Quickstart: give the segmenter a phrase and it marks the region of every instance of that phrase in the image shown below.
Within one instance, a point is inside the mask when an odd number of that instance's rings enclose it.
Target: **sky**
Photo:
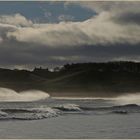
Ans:
[[[104,2],[100,1],[98,2],[94,1],[90,2],[83,1],[79,2],[65,1],[61,2],[49,1],[45,2],[41,1],[27,2],[28,1],[16,2],[13,1],[9,2],[4,2],[0,1],[0,67],[8,68],[29,69],[40,66],[52,68],[57,66],[61,66],[67,63],[90,62],[124,61],[134,61],[139,62],[140,60],[140,2],[124,1],[115,1],[113,2],[109,1]]]

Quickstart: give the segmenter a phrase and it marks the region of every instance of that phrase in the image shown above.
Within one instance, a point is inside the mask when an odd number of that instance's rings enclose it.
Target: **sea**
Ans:
[[[0,138],[3,139],[66,139],[140,139],[140,93],[127,94],[117,97],[109,98],[97,97],[99,98],[89,97],[52,97],[47,93],[40,91],[32,90],[18,93],[10,89],[0,88]]]

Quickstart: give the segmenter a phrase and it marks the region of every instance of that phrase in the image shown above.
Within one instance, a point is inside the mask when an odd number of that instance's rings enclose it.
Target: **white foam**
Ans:
[[[11,113],[6,113],[6,111],[4,112],[0,110],[0,120],[3,119],[7,120],[8,119],[12,119],[27,120],[35,120],[47,118],[56,117],[60,114],[60,111],[56,109],[53,109],[49,107],[41,107],[37,108],[15,108],[14,110],[9,108],[9,109],[6,110],[10,112]],[[20,111],[22,112],[19,112]]]
[[[20,92],[19,93],[13,90],[5,88],[0,88],[0,102],[18,102],[23,101],[21,102],[31,101],[35,101],[45,99],[49,97],[49,94],[45,92],[37,90],[32,90]]]
[[[27,109],[27,110],[38,113],[49,113],[55,115],[56,115],[60,112],[56,109],[53,109],[49,107],[41,107],[37,108],[33,108]]]
[[[74,104],[61,104],[63,105],[58,105],[55,107],[62,109],[69,110],[70,111],[71,110],[76,111],[80,111],[81,110],[78,105]]]
[[[7,116],[8,114],[6,112],[0,111],[0,116]]]

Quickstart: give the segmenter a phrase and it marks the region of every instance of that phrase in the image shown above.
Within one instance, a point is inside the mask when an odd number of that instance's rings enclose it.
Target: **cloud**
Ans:
[[[85,1],[77,2],[73,1],[75,2],[69,1],[71,2],[65,2],[65,5],[74,5],[76,4],[81,6],[82,7],[93,11],[97,13],[95,14],[99,14],[103,12],[107,12],[115,18],[113,19],[118,19],[118,21],[122,21],[126,23],[133,22],[131,21],[136,22],[138,21],[139,23],[140,16],[139,18],[140,14],[140,8],[139,10],[140,3],[137,1],[97,1],[99,2],[95,1],[94,2],[92,1]]]
[[[139,9],[140,3],[119,2],[115,2],[113,6],[113,2],[94,2],[84,3],[80,2],[79,4],[83,7],[94,11],[97,13],[93,17],[84,21],[76,22],[72,21],[68,21],[67,15],[61,15],[60,17],[61,21],[58,23],[36,23],[28,19],[22,15],[18,13],[14,15],[1,15],[0,18],[0,65],[6,66],[21,67],[31,67],[39,65],[47,65],[51,67],[54,65],[61,65],[65,63],[72,62],[83,62],[98,61],[121,60],[140,60],[140,46],[139,48],[140,40],[139,38],[140,34],[140,11]]]
[[[61,15],[57,18],[63,22],[51,24],[46,23],[42,24],[37,24],[33,23],[29,20],[19,14],[14,15],[10,17],[11,16],[4,16],[0,22],[4,23],[5,22],[11,25],[21,25],[21,22],[25,27],[20,27],[13,31],[7,32],[7,38],[13,38],[20,42],[33,43],[40,45],[44,45],[48,47],[69,47],[87,45],[104,45],[120,43],[125,43],[136,44],[140,43],[139,37],[140,35],[140,25],[139,27],[140,19],[140,12],[139,8],[140,4],[137,2],[131,2],[133,3],[127,2],[73,2],[75,3],[70,2],[70,4],[79,4],[82,6],[90,9],[96,11],[97,14],[90,19],[80,22],[76,22],[68,21],[74,18],[69,15]]]
[[[86,20],[82,22],[62,22],[54,24],[34,24],[30,27],[17,28],[15,31],[11,31],[7,32],[7,37],[10,38],[15,38],[17,41],[29,43],[35,43],[49,47],[63,47],[89,45],[98,45],[96,44],[103,45],[119,43],[125,43],[136,44],[140,43],[139,37],[140,35],[140,26],[134,21],[133,20],[134,24],[128,24],[122,25],[124,24],[119,23],[119,21],[123,20],[123,15],[118,16],[118,13],[111,13],[107,11],[103,12],[102,12],[90,19]],[[117,22],[114,21],[117,20]]]
[[[18,14],[10,15],[1,15],[0,18],[0,23],[2,24],[6,24],[18,26],[24,26],[22,27],[26,26],[24,27],[28,26],[31,26],[32,25],[32,21],[31,20],[27,20],[25,17],[20,14],[16,13]]]

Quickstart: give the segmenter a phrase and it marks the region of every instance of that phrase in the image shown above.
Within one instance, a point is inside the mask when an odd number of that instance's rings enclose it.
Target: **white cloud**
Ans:
[[[71,46],[92,45],[96,45],[98,44],[103,45],[119,43],[126,43],[135,44],[140,43],[139,37],[140,35],[140,26],[137,24],[126,24],[124,25],[114,21],[115,17],[117,17],[117,13],[111,13],[107,11],[99,13],[97,16],[82,22],[62,22],[55,24],[33,24],[32,26],[26,27],[20,27],[13,31],[11,31],[7,32],[7,37],[10,38],[14,38],[18,41],[29,43],[36,43],[41,45],[45,45],[49,47],[64,47]]]
[[[31,20],[27,20],[25,17],[20,14],[15,14],[13,15],[1,15],[0,18],[0,23],[12,25],[21,26],[31,26],[32,25],[32,21]]]
[[[111,5],[112,1],[104,6],[104,3],[97,3],[93,2],[89,5],[97,14],[91,18],[84,21],[79,22],[65,21],[57,23],[47,23],[41,24],[33,22],[23,16],[19,14],[11,15],[6,15],[0,16],[0,64],[5,66],[6,65],[22,66],[29,65],[26,67],[30,67],[36,65],[56,65],[63,64],[68,62],[72,62],[99,61],[118,60],[122,58],[125,60],[140,60],[140,51],[139,47],[140,41],[139,37],[140,35],[140,12],[139,8],[140,4],[136,3],[136,4],[130,3],[132,4],[122,4],[123,6],[116,2],[116,6]]]
[[[66,21],[73,17],[66,15],[60,15],[59,19],[63,22],[50,24],[46,23],[42,24],[36,24],[19,14],[11,15],[0,15],[0,32],[1,30],[0,37],[2,38],[6,37],[6,39],[14,39],[19,42],[34,43],[40,45],[44,45],[48,47],[67,47],[87,45],[104,45],[120,43],[124,43],[135,44],[140,43],[139,37],[140,35],[140,12],[139,8],[140,4],[136,2],[131,2],[133,3],[127,2],[74,2],[74,4],[79,4],[84,7],[89,8],[97,12],[97,15],[91,18],[81,22],[74,22]],[[49,12],[49,16],[51,15]]]

